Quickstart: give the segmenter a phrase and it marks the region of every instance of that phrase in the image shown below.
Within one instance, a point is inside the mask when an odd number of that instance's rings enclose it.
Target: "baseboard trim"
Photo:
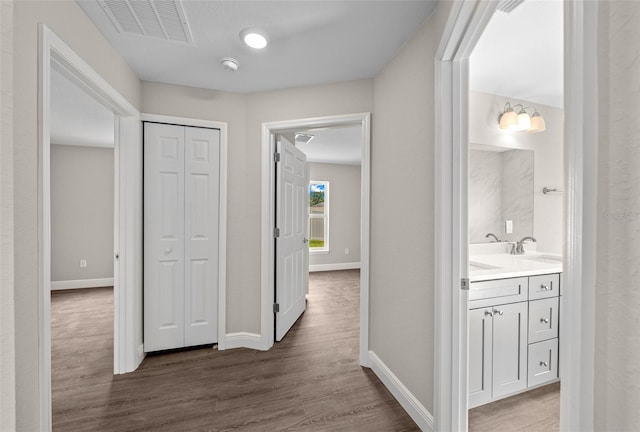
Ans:
[[[349,263],[343,263],[327,264],[323,264],[309,265],[309,272],[332,271],[341,270],[360,269],[361,265],[360,262],[353,262]]]
[[[378,356],[373,351],[369,351],[369,360],[371,369],[378,377],[401,405],[422,431],[429,432],[433,432],[433,416],[417,399]]]
[[[223,348],[221,348],[219,343],[219,349],[223,349],[246,348],[257,350],[263,350],[263,347],[261,335],[253,333],[245,332],[239,332],[235,333],[230,333],[225,336],[225,342]]]
[[[105,287],[114,285],[114,278],[98,278],[96,279],[73,280],[63,281],[52,281],[50,285],[51,285],[51,290],[58,290],[77,289],[86,288]]]

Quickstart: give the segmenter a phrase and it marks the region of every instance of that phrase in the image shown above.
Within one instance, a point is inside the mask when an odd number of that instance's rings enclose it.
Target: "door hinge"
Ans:
[[[461,278],[461,284],[460,286],[461,290],[469,290],[470,284],[469,278]]]
[[[275,313],[279,313],[279,305],[278,303],[274,303],[273,306],[273,312]]]
[[[280,162],[281,158],[281,154],[276,152],[275,154],[274,152],[274,162]]]
[[[280,236],[280,229],[278,228],[274,228],[274,237],[277,238]]]

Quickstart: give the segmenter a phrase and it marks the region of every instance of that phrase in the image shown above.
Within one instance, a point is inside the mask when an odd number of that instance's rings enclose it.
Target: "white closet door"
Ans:
[[[185,131],[185,323],[185,346],[208,344],[217,342],[218,244],[219,198],[219,157],[220,135],[219,130],[187,127]]]
[[[145,123],[144,128],[144,321],[144,343],[145,351],[152,351],[168,349],[184,346],[184,159],[184,128],[179,126]]]

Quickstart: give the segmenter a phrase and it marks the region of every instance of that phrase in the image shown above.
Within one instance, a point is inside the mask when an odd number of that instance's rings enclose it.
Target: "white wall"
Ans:
[[[640,19],[640,3],[624,1],[598,2],[598,77],[599,117],[598,121],[597,222],[595,324],[595,338],[594,429],[601,431],[636,431],[640,424],[640,292],[639,286],[640,253],[640,124],[634,119],[640,107]]]
[[[564,190],[563,146],[564,138],[564,111],[558,108],[485,93],[472,91],[469,98],[469,143],[488,145],[534,150],[534,211],[533,236],[538,240],[537,249],[546,252],[563,254],[563,193],[543,194],[542,190],[544,186]],[[526,106],[535,106],[546,121],[546,131],[534,134],[520,132],[506,133],[498,129],[498,117],[508,100],[513,105],[521,102]]]
[[[436,13],[428,19],[417,33],[376,77],[374,83],[375,101],[374,105],[372,145],[372,186],[370,330],[370,347],[428,411],[433,411],[434,369],[434,106],[434,57],[450,7],[446,2],[440,2]]]
[[[361,173],[360,166],[335,164],[315,163],[309,163],[310,175],[310,181],[329,181],[329,252],[310,253],[309,260],[309,266],[349,263],[360,263],[360,199]],[[349,248],[350,254],[345,254],[345,248]]]
[[[52,145],[51,153],[51,281],[71,281],[113,278],[114,254],[114,148],[106,148],[58,145]],[[78,262],[82,259],[87,260],[87,267],[81,269]]]
[[[74,1],[31,1],[19,0],[14,2],[13,26],[14,48],[14,97],[13,181],[13,199],[15,247],[15,260],[14,271],[15,289],[16,429],[22,431],[40,431],[39,421],[38,332],[38,214],[38,54],[38,23],[44,23],[130,102],[138,108],[140,101],[140,81],[124,61],[115,51]]]

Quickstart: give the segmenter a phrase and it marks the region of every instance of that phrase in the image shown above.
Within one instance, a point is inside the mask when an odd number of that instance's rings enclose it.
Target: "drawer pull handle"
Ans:
[[[548,362],[544,361],[541,361],[540,364],[540,366],[548,367]]]
[[[489,310],[485,310],[485,316],[489,316],[491,317],[493,316],[493,312]]]
[[[547,324],[549,323],[549,319],[547,318],[540,318],[540,322],[543,323]]]
[[[501,310],[495,309],[493,311],[494,314],[497,314],[501,316],[505,313]]]
[[[545,291],[547,291],[551,290],[551,289],[550,285],[541,284],[540,288]]]

